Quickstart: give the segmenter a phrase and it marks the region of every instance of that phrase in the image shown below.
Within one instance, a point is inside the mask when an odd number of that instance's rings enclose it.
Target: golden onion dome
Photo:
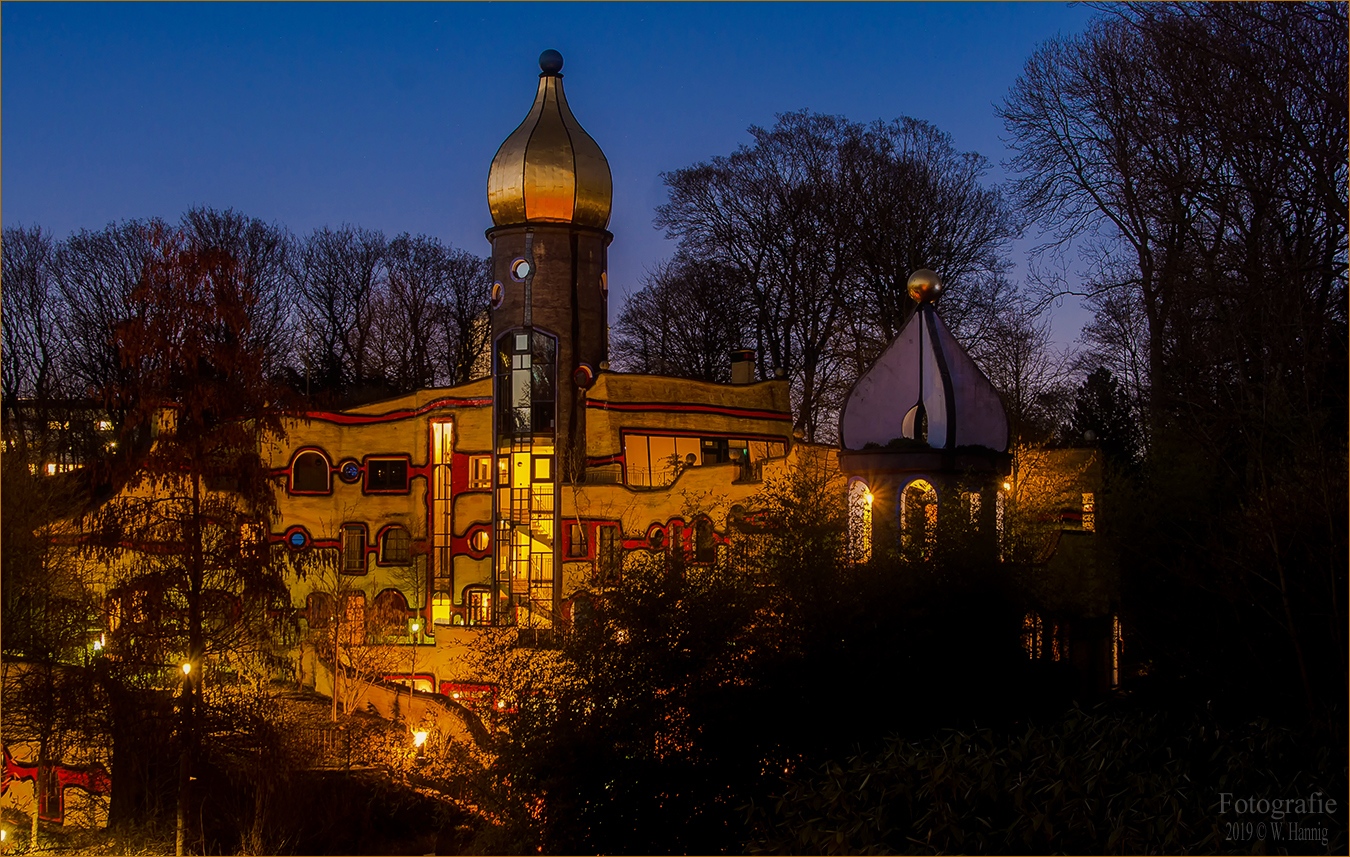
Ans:
[[[540,55],[541,72],[535,100],[525,120],[503,141],[492,162],[488,179],[488,203],[495,227],[537,222],[567,223],[604,229],[608,224],[612,206],[612,178],[608,163],[600,148],[575,119],[568,106],[562,87],[562,55],[549,49]]]

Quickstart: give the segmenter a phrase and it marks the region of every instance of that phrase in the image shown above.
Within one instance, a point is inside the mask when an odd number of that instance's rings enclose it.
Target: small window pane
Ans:
[[[366,570],[365,559],[365,528],[357,524],[343,527],[343,569],[345,573],[354,574],[364,574]]]
[[[408,565],[411,559],[411,540],[409,532],[401,527],[393,527],[385,533],[382,555],[385,564]]]
[[[367,490],[374,491],[406,491],[408,487],[407,459],[372,459],[367,464]]]

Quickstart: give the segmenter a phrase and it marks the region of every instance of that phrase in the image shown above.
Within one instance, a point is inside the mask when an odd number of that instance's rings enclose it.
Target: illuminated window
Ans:
[[[435,592],[432,598],[432,624],[447,626],[453,623],[453,603],[452,596],[445,592]]]
[[[305,451],[296,456],[291,467],[291,491],[309,493],[329,493],[331,489],[329,462],[322,453],[315,451]]]
[[[552,435],[555,429],[555,399],[556,339],[536,329],[530,332],[517,331],[502,337],[498,342],[498,430],[504,436],[537,435]]]
[[[916,479],[904,489],[902,496],[901,524],[904,547],[927,559],[931,556],[936,534],[938,507],[937,493],[930,483],[922,479]]]
[[[411,538],[409,532],[402,527],[394,526],[384,532],[381,554],[381,561],[386,564],[407,566],[411,561]]]
[[[358,524],[349,524],[342,527],[342,536],[343,572],[350,574],[364,574],[366,570],[365,547],[365,526]]]
[[[467,607],[468,624],[472,626],[484,626],[492,624],[491,594],[486,587],[468,587],[465,592]]]
[[[1082,494],[1082,528],[1086,531],[1095,531],[1095,502],[1094,493],[1086,492]]]
[[[968,510],[970,525],[973,530],[979,530],[979,518],[981,507],[981,495],[977,492],[966,492],[962,494],[962,499]]]
[[[866,482],[860,479],[855,479],[850,483],[848,495],[848,532],[850,560],[855,563],[867,563],[871,558],[873,543],[873,506],[874,498]]]
[[[406,459],[369,459],[367,463],[366,490],[372,492],[406,492],[408,488],[408,463]]]
[[[470,463],[470,477],[469,488],[474,489],[491,488],[491,480],[492,460],[491,456],[471,456]]]

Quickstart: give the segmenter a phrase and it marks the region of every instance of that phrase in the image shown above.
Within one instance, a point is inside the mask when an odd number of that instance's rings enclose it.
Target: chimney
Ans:
[[[755,383],[755,362],[756,354],[753,349],[735,349],[730,352],[731,368],[731,384],[740,385]]]

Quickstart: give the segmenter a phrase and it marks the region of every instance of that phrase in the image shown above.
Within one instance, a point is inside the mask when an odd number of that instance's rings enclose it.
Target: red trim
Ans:
[[[607,456],[587,457],[586,462],[586,466],[598,466],[616,463],[624,464],[625,456],[623,452],[619,452]]]
[[[305,419],[329,422],[341,425],[359,425],[398,421],[418,416],[439,409],[455,407],[476,407],[491,406],[492,397],[476,398],[460,398],[448,397],[433,401],[415,409],[401,409],[380,414],[354,414],[338,412],[313,411],[303,413]]]
[[[286,492],[292,496],[328,496],[332,494],[334,474],[333,460],[322,448],[311,446],[304,446],[294,451],[286,468],[280,471],[273,471],[274,475],[286,475]],[[293,471],[296,460],[301,456],[310,453],[318,454],[322,457],[327,468],[327,488],[323,490],[296,490],[293,485],[294,479]]]
[[[49,766],[56,776],[58,786],[56,812],[42,815],[43,820],[56,823],[64,823],[64,790],[68,787],[80,788],[91,794],[111,794],[111,779],[102,765],[68,766],[56,763]],[[20,763],[12,757],[6,745],[3,749],[3,763],[0,767],[0,795],[5,794],[13,781],[34,781],[36,792],[37,763]],[[41,796],[35,795],[41,807]]]
[[[702,413],[722,415],[732,417],[773,420],[792,422],[792,414],[784,412],[714,405],[694,404],[682,404],[659,402],[633,402],[617,403],[594,399],[587,399],[586,408],[591,409],[625,412],[660,413]]]

